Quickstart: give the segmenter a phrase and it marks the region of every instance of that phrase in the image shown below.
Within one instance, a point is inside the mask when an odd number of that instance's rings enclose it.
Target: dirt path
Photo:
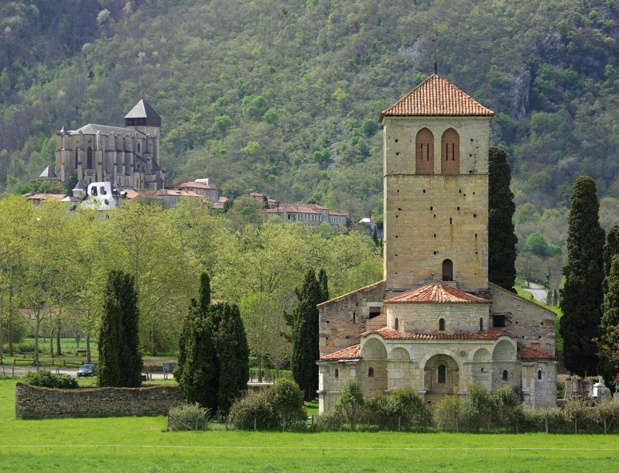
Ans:
[[[547,291],[537,284],[531,282],[529,288],[521,288],[525,291],[531,294],[536,301],[545,305],[547,301]]]

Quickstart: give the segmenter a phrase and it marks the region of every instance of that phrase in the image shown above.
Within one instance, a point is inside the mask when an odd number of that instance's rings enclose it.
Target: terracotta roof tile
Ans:
[[[435,74],[426,79],[409,93],[389,108],[383,111],[379,118],[379,123],[387,116],[485,116],[489,117],[493,116],[494,112],[485,107],[443,77]]]
[[[518,353],[518,358],[522,360],[554,360],[555,356],[543,350],[531,347],[526,347]]]
[[[320,361],[331,361],[348,360],[360,358],[360,346],[361,345],[357,344],[332,353],[324,356],[320,358]]]
[[[388,299],[384,301],[385,304],[406,303],[472,303],[491,304],[490,300],[481,298],[465,292],[454,286],[440,282],[433,282],[420,287]]]
[[[516,337],[506,332],[495,329],[490,329],[486,331],[479,332],[463,333],[434,332],[428,333],[406,332],[399,332],[385,327],[380,329],[362,333],[360,337],[366,337],[373,334],[379,335],[383,340],[496,340],[503,336],[507,336],[514,339]]]

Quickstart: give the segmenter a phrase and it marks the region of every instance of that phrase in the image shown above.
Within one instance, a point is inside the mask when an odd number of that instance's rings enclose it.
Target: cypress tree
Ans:
[[[249,348],[240,312],[238,305],[216,304],[212,309],[219,314],[219,327],[214,339],[219,367],[218,394],[217,398],[218,408],[221,413],[227,414],[233,401],[240,398],[247,388],[247,383],[249,379]]]
[[[139,311],[137,305],[137,295],[135,291],[133,277],[120,271],[110,271],[104,297],[104,308],[99,345],[99,371],[98,382],[99,386],[136,387],[141,384],[142,359],[139,350],[139,337],[138,333]]]
[[[518,240],[515,234],[515,229],[512,218],[515,211],[514,196],[510,188],[511,174],[505,151],[499,148],[491,147],[489,151],[489,208],[488,231],[489,247],[488,276],[490,281],[512,292],[516,292],[514,287],[516,276],[515,262],[516,258],[516,245]]]
[[[198,403],[216,413],[218,407],[219,367],[214,341],[214,337],[217,331],[217,319],[214,315],[214,311],[210,303],[210,280],[204,272],[201,276],[199,303],[192,299],[179,341],[179,349],[178,364],[174,373],[188,403]]]
[[[604,277],[603,260],[604,231],[600,226],[598,217],[599,205],[597,200],[595,183],[590,177],[582,176],[576,180],[571,198],[571,207],[568,219],[568,234],[567,241],[568,261],[563,270],[565,282],[561,292],[561,300],[560,305],[563,315],[560,321],[560,333],[564,340],[563,363],[568,370],[581,376],[596,374],[598,362],[596,339],[601,318],[601,309],[603,298],[602,286]]]
[[[319,343],[318,310],[316,306],[322,301],[323,291],[313,269],[306,273],[302,289],[295,291],[298,300],[294,310],[287,318],[288,323],[292,328],[292,345],[291,368],[294,379],[304,393],[305,400],[311,401],[315,396],[318,386],[318,369],[316,362],[319,358]]]
[[[321,302],[327,301],[329,298],[328,280],[326,271],[324,269],[320,269],[318,279],[320,287],[321,293]]]
[[[616,346],[618,341],[614,340],[613,331],[619,324],[619,226],[614,226],[609,232],[606,239],[603,250],[603,257],[605,277],[603,285],[604,297],[604,301],[602,307],[602,316],[599,329],[600,333],[599,345],[600,361],[598,367],[598,372],[603,376],[607,386],[614,392],[616,387],[614,380],[619,373],[619,363],[615,360],[609,359],[608,353],[608,347]]]

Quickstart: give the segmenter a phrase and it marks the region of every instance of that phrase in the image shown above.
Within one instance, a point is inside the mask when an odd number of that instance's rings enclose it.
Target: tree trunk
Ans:
[[[13,340],[13,335],[12,330],[13,326],[12,321],[13,321],[12,302],[12,287],[9,290],[9,295],[8,318],[8,355],[13,357],[14,353]]]
[[[39,334],[41,319],[40,321],[40,317],[37,313],[36,317],[35,332],[35,343],[33,360],[35,365],[39,363],[39,349],[38,345],[39,341]]]
[[[90,340],[90,336],[89,332],[86,336],[86,344],[87,358],[87,362],[90,363],[91,363],[91,357]]]
[[[50,354],[52,357],[53,359],[54,355],[54,349],[53,345],[55,328],[52,328],[52,329],[50,333],[50,341],[49,339],[50,347]]]
[[[153,356],[157,356],[157,347],[156,342],[157,344],[156,333],[156,329],[154,325],[153,326],[150,335],[151,335],[150,344],[150,355]]]
[[[261,352],[258,352],[257,357],[258,378],[258,382],[261,383],[262,381],[262,356]]]
[[[56,343],[56,356],[60,356],[62,355],[61,342],[61,321],[59,317],[57,322]]]

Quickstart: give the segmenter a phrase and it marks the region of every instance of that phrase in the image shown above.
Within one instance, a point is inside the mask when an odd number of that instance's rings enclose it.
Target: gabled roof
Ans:
[[[530,347],[526,347],[518,353],[518,358],[522,360],[528,361],[539,360],[554,360],[555,356],[552,354],[537,348]]]
[[[496,340],[504,336],[512,338],[517,338],[507,332],[495,329],[490,329],[486,331],[463,333],[462,332],[456,333],[441,332],[441,331],[427,333],[415,332],[400,332],[385,327],[380,329],[365,332],[361,334],[361,337],[366,337],[373,334],[379,335],[384,340]]]
[[[454,286],[440,282],[433,282],[420,287],[388,299],[384,301],[385,304],[418,303],[444,303],[453,304],[468,303],[491,304],[490,300],[481,298],[465,292]]]
[[[161,118],[153,108],[142,98],[131,110],[125,117],[125,119],[138,118],[154,118],[159,119]]]
[[[340,350],[324,356],[320,358],[320,361],[338,361],[360,359],[360,343]]]
[[[101,135],[112,135],[114,134],[124,136],[122,135],[135,136],[140,135],[144,136],[144,134],[134,129],[129,128],[105,125],[95,124],[88,124],[76,130],[71,130],[64,132],[70,135],[84,134],[85,135],[95,135],[98,133]]]
[[[489,117],[493,116],[494,112],[485,107],[441,76],[434,74],[426,79],[409,93],[389,108],[383,111],[378,119],[380,123],[386,116],[472,116]]]

